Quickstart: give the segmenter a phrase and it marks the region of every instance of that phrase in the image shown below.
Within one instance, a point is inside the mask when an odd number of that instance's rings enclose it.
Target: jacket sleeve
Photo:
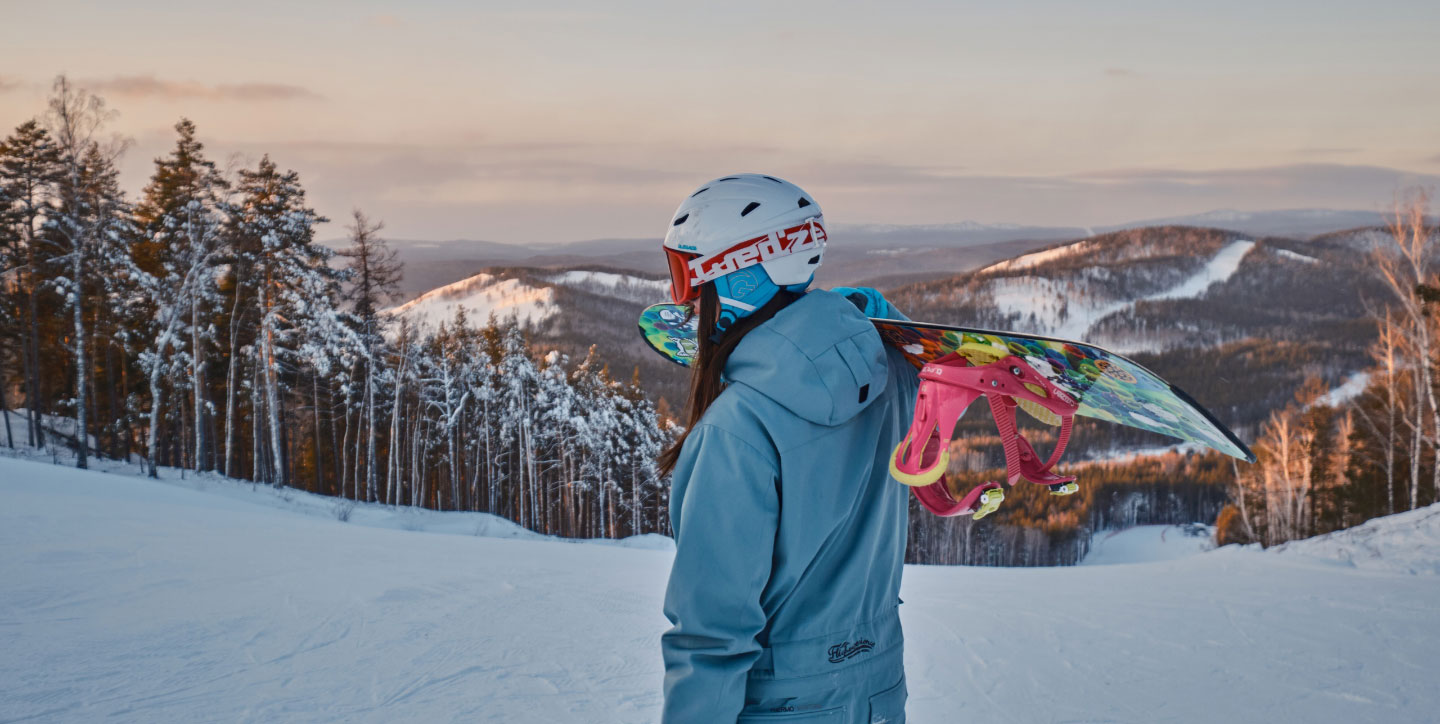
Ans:
[[[866,287],[855,288],[849,287],[835,287],[831,291],[840,294],[848,299],[868,317],[872,318],[889,319],[909,321],[908,317],[895,307],[877,289]]]
[[[770,576],[779,511],[777,458],[774,449],[763,451],[718,426],[697,425],[686,440],[674,472],[670,508],[676,551],[663,609],[672,626],[660,639],[666,672],[662,721],[666,724],[716,722],[734,723],[743,707],[747,674],[762,649],[757,637],[768,623],[760,598]]]

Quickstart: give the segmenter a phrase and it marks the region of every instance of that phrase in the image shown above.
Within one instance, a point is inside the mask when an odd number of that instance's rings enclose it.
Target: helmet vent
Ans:
[[[778,184],[783,182],[776,178],[771,176],[763,176],[763,178]]]
[[[690,198],[693,198],[708,190],[709,188],[708,186],[700,189],[693,193]]]
[[[797,208],[804,208],[813,204],[807,198],[801,197],[797,203]]]
[[[736,177],[731,176],[733,177],[725,177],[717,180],[722,182],[724,181],[738,180],[740,180]]]
[[[761,205],[759,202],[754,202],[752,201],[742,210],[740,215],[743,217],[747,215],[753,211]]]
[[[688,213],[677,218],[673,221],[672,226],[678,226],[684,223],[688,218]]]
[[[815,255],[808,260],[807,265],[814,265],[819,263],[821,259],[821,255]]]

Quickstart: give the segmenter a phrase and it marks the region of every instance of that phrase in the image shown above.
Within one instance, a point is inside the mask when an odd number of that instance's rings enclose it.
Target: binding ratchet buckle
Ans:
[[[996,510],[1003,499],[1003,487],[997,482],[984,483],[957,501],[950,492],[944,478],[949,461],[949,444],[956,424],[970,404],[983,396],[988,402],[1002,442],[1006,460],[1006,484],[1012,486],[1021,478],[1047,486],[1053,495],[1067,495],[1078,491],[1074,476],[1061,476],[1053,471],[1069,440],[1078,403],[1072,396],[1034,370],[1025,360],[1009,354],[985,364],[974,365],[961,354],[953,353],[923,365],[912,426],[894,452],[889,471],[895,479],[911,487],[918,501],[930,512],[945,517],[971,513],[976,520]],[[1017,406],[1045,424],[1060,426],[1058,440],[1049,458],[1043,464],[1031,444],[1018,431],[1015,415]]]

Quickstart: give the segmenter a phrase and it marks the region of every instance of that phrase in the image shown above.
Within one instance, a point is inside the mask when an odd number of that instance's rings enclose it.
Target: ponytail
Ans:
[[[685,409],[685,431],[674,442],[658,456],[657,463],[662,477],[667,477],[673,472],[685,440],[709,407],[725,388],[721,377],[729,357],[742,338],[751,330],[768,320],[803,294],[782,289],[767,303],[751,314],[731,324],[716,343],[713,339],[719,319],[720,301],[713,282],[701,286],[697,308],[692,306],[692,314],[698,314],[697,339],[698,349],[691,367],[691,378],[689,395]]]

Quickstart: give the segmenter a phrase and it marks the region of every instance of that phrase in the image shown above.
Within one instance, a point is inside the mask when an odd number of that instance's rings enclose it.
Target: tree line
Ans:
[[[1022,481],[1005,490],[1006,500],[994,514],[977,523],[967,516],[940,518],[929,514],[912,500],[907,562],[920,563],[998,566],[1045,566],[1076,565],[1088,552],[1093,533],[1152,524],[1184,524],[1214,520],[1226,503],[1233,478],[1227,459],[1218,453],[1192,454],[1171,453],[1125,461],[1086,463],[1061,466],[1065,474],[1077,474],[1080,490],[1068,496],[1053,496],[1045,487]],[[986,481],[1004,477],[1003,469],[976,468],[948,473],[947,480],[952,492],[959,495]]]
[[[566,355],[535,347],[515,320],[469,320],[462,312],[436,329],[417,329],[384,313],[403,271],[379,233],[383,226],[356,210],[348,227],[350,245],[337,254],[314,237],[326,219],[309,206],[298,174],[265,157],[229,174],[208,158],[192,121],[180,119],[173,151],[155,160],[154,173],[134,201],[122,191],[116,165],[128,144],[106,133],[114,114],[104,101],[60,76],[42,116],[22,123],[0,143],[0,410],[21,407],[28,423],[19,441],[5,413],[5,445],[68,446],[83,469],[93,455],[141,460],[153,477],[166,466],[309,490],[350,500],[497,513],[540,532],[579,537],[612,537],[668,530],[666,489],[651,461],[675,433],[640,392],[637,380],[619,381],[591,354],[574,365]],[[56,417],[72,418],[75,435],[57,439]]]
[[[669,532],[667,483],[656,475],[653,458],[677,431],[643,396],[638,379],[614,380],[596,353],[535,342],[514,320],[470,320],[462,312],[436,329],[418,329],[385,313],[402,273],[377,224],[357,209],[347,224],[349,245],[337,253],[314,239],[325,219],[308,205],[298,174],[265,157],[229,173],[208,158],[193,122],[179,120],[174,149],[161,159],[136,200],[122,192],[116,165],[127,145],[106,132],[113,115],[103,100],[59,77],[42,116],[22,123],[0,142],[0,410],[21,409],[29,420],[18,440],[5,414],[4,445],[71,448],[81,468],[93,455],[142,461],[152,476],[165,466],[305,489],[350,500],[496,513],[540,532],[583,538]],[[1220,542],[1279,543],[1434,502],[1439,479],[1440,407],[1436,394],[1440,325],[1439,237],[1426,214],[1428,199],[1418,195],[1398,213],[1366,264],[1383,295],[1369,300],[1368,315],[1377,334],[1367,390],[1355,400],[1332,404],[1316,379],[1260,427],[1254,467],[1220,465],[1207,456],[1086,467],[1080,495],[1057,499],[1022,484],[994,517],[981,524],[911,515],[912,562],[1005,565],[1069,564],[1084,556],[1091,532],[1121,525],[1217,519]],[[1239,359],[1310,358],[1285,346],[1234,342]],[[1081,426],[1076,435],[1082,447],[1102,447],[1108,436]],[[987,465],[967,448],[954,458],[977,470]],[[985,475],[952,471],[958,489]],[[73,419],[73,436],[56,432],[56,417]]]
[[[1440,465],[1435,464],[1440,446],[1440,399],[1436,369],[1440,354],[1440,234],[1428,215],[1429,196],[1417,189],[1397,204],[1385,234],[1380,234],[1355,271],[1378,280],[1379,294],[1367,300],[1372,335],[1364,391],[1351,399],[1335,399],[1318,380],[1309,380],[1288,404],[1270,413],[1253,448],[1259,461],[1253,466],[1237,469],[1230,503],[1216,522],[1219,542],[1257,542],[1267,546],[1353,526],[1372,518],[1433,504],[1440,488]]]

